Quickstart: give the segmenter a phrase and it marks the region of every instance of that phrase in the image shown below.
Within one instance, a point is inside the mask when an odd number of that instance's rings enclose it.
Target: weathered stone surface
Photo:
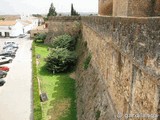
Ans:
[[[101,15],[110,15],[111,17],[112,13],[113,5],[113,0],[99,0],[99,5],[98,14]]]
[[[156,0],[155,2],[155,6],[154,10],[155,16],[160,16],[160,0]]]
[[[129,114],[160,114],[160,81],[160,37],[160,18],[137,18],[105,17],[100,17],[82,17],[82,37],[83,41],[80,45],[80,59],[78,63],[76,72],[77,90],[77,100],[78,120],[119,120],[115,117],[119,111],[122,115]],[[58,23],[58,21],[53,19],[52,27],[55,25],[57,27],[51,29],[52,33],[54,31],[60,32],[59,26],[61,26],[68,23],[68,20],[62,24],[62,22]],[[83,63],[89,53],[92,55],[91,61],[87,70],[84,70]],[[146,118],[137,118],[137,120],[146,120]],[[152,119],[156,120],[156,118]]]
[[[81,27],[80,21],[80,17],[72,17],[64,16],[60,16],[58,17],[50,17],[49,20],[50,18],[49,22],[50,20],[49,25],[49,34],[48,32],[47,39],[45,41],[46,45],[47,43],[51,43],[51,41],[52,41],[54,37],[56,37],[60,35],[67,34],[71,34],[69,35],[75,36],[79,34]]]
[[[94,107],[89,106],[98,106],[95,110],[100,110],[101,114],[99,119],[104,120],[118,120],[118,118],[114,118],[118,112],[124,114],[157,114],[158,106],[159,102],[158,83],[158,77],[160,74],[160,69],[154,64],[156,56],[160,52],[159,45],[159,18],[149,18],[145,19],[129,18],[95,17],[82,17],[83,32],[83,40],[87,42],[87,46],[88,50],[92,54],[92,58],[89,69],[85,72],[81,67],[82,63],[78,65],[77,71],[77,75],[80,74],[77,78],[77,85],[81,84],[81,88],[77,88],[79,91],[77,97],[78,101],[84,101],[78,104],[78,120],[97,120],[94,116],[95,111],[92,111]],[[102,110],[105,105],[102,103],[108,103],[106,110]],[[103,94],[105,97],[102,99],[98,98]],[[107,116],[108,112],[106,111],[110,111],[111,116]],[[140,118],[137,120],[146,120],[146,118]],[[83,111],[84,115],[79,111]],[[97,97],[90,97],[95,95]]]
[[[160,0],[99,0],[99,15],[110,15],[108,14],[115,16],[129,16],[142,17],[155,16],[159,16],[160,14]]]

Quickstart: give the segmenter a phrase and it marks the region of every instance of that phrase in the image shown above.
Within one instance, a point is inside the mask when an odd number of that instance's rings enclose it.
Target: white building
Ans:
[[[19,36],[19,35],[24,33],[23,29],[23,25],[19,22],[15,20],[11,21],[9,21],[3,20],[5,21],[0,21],[0,37],[15,37]]]
[[[19,20],[17,21],[23,25],[23,33],[25,34],[29,32],[32,28],[32,26],[33,26],[31,21],[25,20]]]
[[[29,32],[33,29],[37,28],[37,25],[38,27],[40,20],[39,22],[39,18],[34,17],[30,16],[24,16],[22,17],[20,18],[22,19],[12,20],[0,20],[0,37],[17,37],[21,34],[25,34]]]

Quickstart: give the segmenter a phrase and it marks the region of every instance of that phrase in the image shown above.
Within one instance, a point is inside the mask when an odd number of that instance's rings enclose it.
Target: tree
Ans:
[[[54,73],[64,72],[70,70],[75,66],[77,58],[76,53],[68,50],[65,48],[58,48],[54,49],[54,47],[51,51],[51,52],[47,58],[45,59],[46,63],[46,66],[48,70],[53,72]]]
[[[75,50],[76,40],[76,39],[69,35],[65,34],[64,35],[60,35],[60,36],[54,38],[52,46],[54,47],[52,48],[65,48],[71,51]]]
[[[42,34],[37,34],[34,38],[35,42],[39,41],[44,42],[45,38],[46,40],[47,35],[44,33],[40,33]]]
[[[79,16],[78,11],[77,13],[73,6],[73,4],[71,4],[71,16]]]
[[[53,4],[52,2],[51,5],[49,9],[49,14],[48,12],[47,17],[52,16],[56,16],[57,14],[57,13]]]

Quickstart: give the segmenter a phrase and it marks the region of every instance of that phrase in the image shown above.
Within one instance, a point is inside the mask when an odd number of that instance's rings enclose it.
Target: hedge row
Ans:
[[[33,113],[34,117],[34,120],[42,120],[42,110],[40,101],[39,90],[37,76],[37,72],[36,61],[35,48],[35,44],[33,41],[32,46],[32,73],[33,87],[33,109],[34,115]]]

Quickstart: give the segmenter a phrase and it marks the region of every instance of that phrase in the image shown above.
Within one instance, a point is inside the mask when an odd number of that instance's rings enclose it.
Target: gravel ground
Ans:
[[[6,78],[3,79],[7,82],[6,83],[4,86],[0,87],[0,120],[33,120],[32,111],[33,111],[32,106],[32,67],[31,49],[30,51],[32,41],[27,38],[28,37],[24,38],[0,38],[0,49],[1,51],[4,43],[4,41],[14,41],[19,44],[19,49],[17,50],[16,57],[14,58],[12,63],[8,64],[4,64],[4,65],[9,67],[10,69]]]

